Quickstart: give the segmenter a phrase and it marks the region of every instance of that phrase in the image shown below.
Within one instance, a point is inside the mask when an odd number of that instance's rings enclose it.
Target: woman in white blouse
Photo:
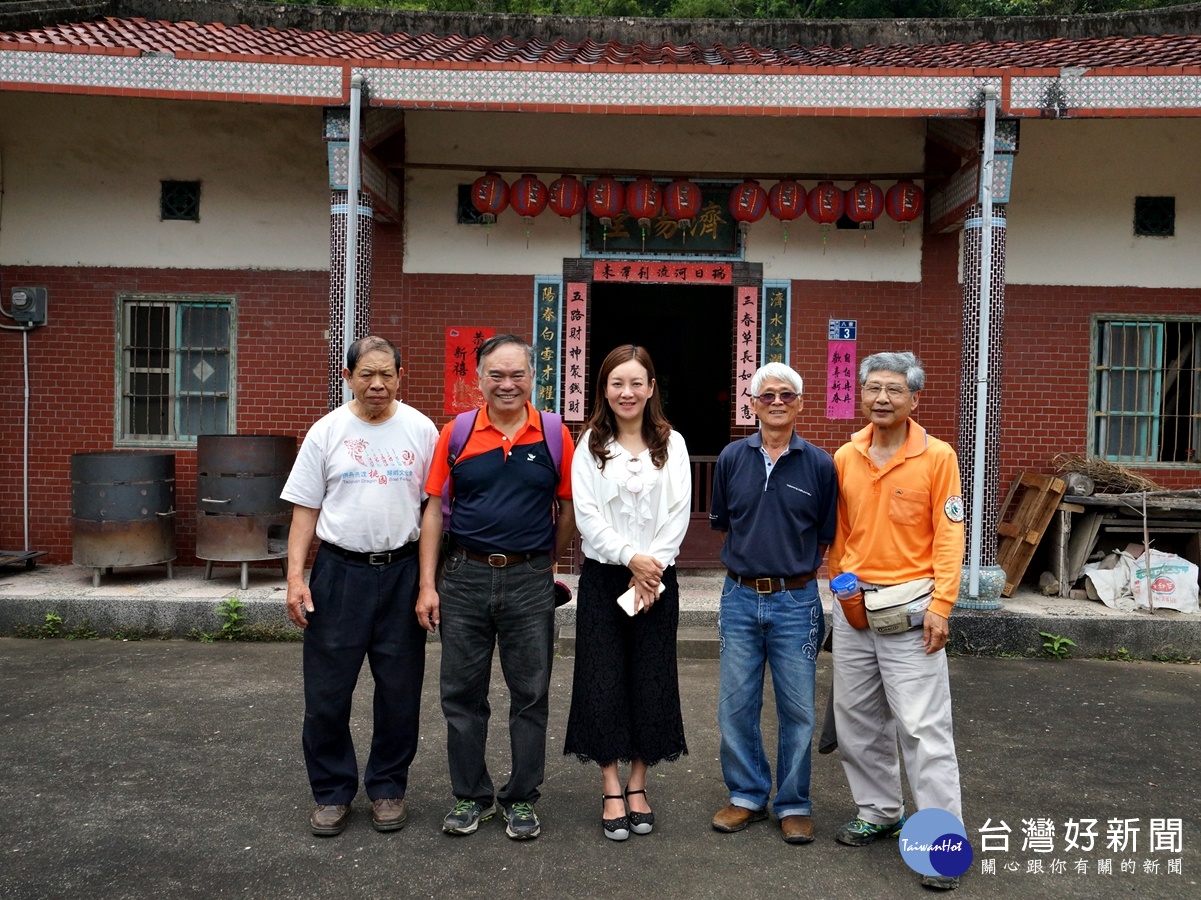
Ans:
[[[564,752],[600,764],[603,781],[602,823],[605,836],[616,841],[653,831],[654,818],[646,796],[647,766],[687,753],[680,706],[676,653],[679,599],[674,563],[688,525],[691,502],[691,472],[685,442],[665,418],[656,386],[653,364],[645,348],[625,344],[609,353],[600,367],[591,415],[575,452],[571,473],[574,507],[585,558],[578,586],[576,654],[572,698]],[[617,763],[629,762],[629,777],[623,790]]]

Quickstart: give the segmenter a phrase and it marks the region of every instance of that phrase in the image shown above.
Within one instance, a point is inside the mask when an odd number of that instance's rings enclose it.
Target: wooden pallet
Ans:
[[[1004,596],[1012,596],[1066,491],[1066,482],[1058,478],[1027,473],[1022,473],[1013,483],[1000,512],[997,530],[998,538],[998,563],[1006,573],[1006,584],[1002,592]]]

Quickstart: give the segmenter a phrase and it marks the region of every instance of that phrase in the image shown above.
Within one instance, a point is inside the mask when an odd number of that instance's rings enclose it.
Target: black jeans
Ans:
[[[495,793],[484,757],[490,712],[488,697],[494,646],[499,646],[501,666],[510,694],[509,726],[511,758],[511,776],[495,797],[504,805],[537,801],[544,776],[549,683],[553,653],[554,616],[552,562],[548,554],[499,569],[465,557],[460,549],[447,555],[439,583],[441,640],[442,644],[441,685],[442,708],[447,721],[448,761],[454,797],[490,804]]]

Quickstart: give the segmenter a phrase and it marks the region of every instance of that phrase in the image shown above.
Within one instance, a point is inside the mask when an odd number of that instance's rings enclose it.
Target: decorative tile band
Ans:
[[[427,104],[522,105],[701,107],[956,110],[972,108],[986,84],[1000,88],[1001,77],[870,75],[729,74],[557,71],[497,71],[436,68],[379,69],[374,67],[353,69],[368,81],[373,103]]]
[[[343,69],[339,66],[235,62],[212,60],[178,59],[169,55],[122,56],[118,55],[0,51],[0,83],[164,92],[186,92],[267,96],[319,98],[342,103],[343,93]]]
[[[1130,76],[1060,77],[1019,77],[1012,80],[1010,107],[1019,110],[1039,109],[1057,109],[1068,116],[1075,110],[1144,109],[1201,109],[1201,75]]]

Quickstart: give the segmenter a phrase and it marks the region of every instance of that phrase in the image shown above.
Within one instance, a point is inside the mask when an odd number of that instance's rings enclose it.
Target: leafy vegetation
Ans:
[[[1131,11],[1171,5],[1155,0],[284,0],[301,5],[315,5],[401,9],[414,11],[615,17],[734,19],[882,19],[905,18],[970,18],[986,16],[1052,16]]]

